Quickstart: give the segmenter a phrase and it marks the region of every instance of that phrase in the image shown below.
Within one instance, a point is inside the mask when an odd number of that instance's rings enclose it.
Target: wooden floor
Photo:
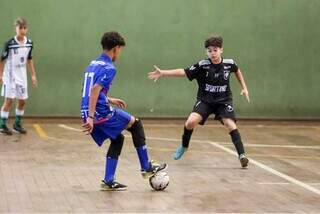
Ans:
[[[24,124],[28,131],[27,135],[0,136],[0,213],[106,213],[110,212],[163,213],[211,213],[215,212],[250,213],[288,212],[293,213],[320,213],[320,123],[294,122],[248,122],[240,121],[238,124],[250,161],[249,169],[242,169],[234,153],[234,148],[230,141],[230,137],[220,124],[211,122],[206,126],[197,128],[193,135],[189,151],[182,160],[176,161],[172,160],[172,153],[180,143],[183,121],[144,121],[148,146],[152,159],[166,161],[169,165],[170,184],[166,191],[160,192],[152,191],[147,181],[140,176],[138,159],[130,137],[126,138],[117,172],[117,180],[129,186],[128,190],[123,192],[99,192],[100,181],[104,174],[105,155],[109,142],[100,148],[87,136],[80,132],[80,124],[61,121],[47,123],[34,121]]]

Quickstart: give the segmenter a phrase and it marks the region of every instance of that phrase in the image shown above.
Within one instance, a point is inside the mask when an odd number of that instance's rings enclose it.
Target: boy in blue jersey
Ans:
[[[115,173],[119,156],[121,152],[124,140],[124,136],[120,133],[125,129],[131,133],[133,142],[137,152],[141,168],[141,173],[144,178],[148,178],[152,176],[157,172],[163,170],[168,166],[165,163],[161,164],[152,163],[149,161],[147,149],[145,142],[145,136],[142,122],[128,113],[120,109],[126,107],[124,100],[113,98],[108,96],[108,92],[110,88],[117,71],[113,63],[118,59],[125,44],[123,37],[118,32],[106,32],[101,39],[101,44],[104,52],[97,58],[90,63],[85,72],[84,77],[82,93],[81,111],[83,122],[84,131],[91,135],[96,143],[101,146],[106,139],[110,139],[111,143],[106,158],[105,178],[102,180],[101,189],[113,191],[126,190],[128,187],[115,181]],[[110,105],[114,105],[120,108],[114,108]]]

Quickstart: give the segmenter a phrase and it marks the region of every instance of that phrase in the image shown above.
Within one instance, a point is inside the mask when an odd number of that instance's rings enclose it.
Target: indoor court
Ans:
[[[319,213],[320,187],[320,145],[319,141],[320,133],[319,122],[305,122],[239,121],[244,138],[248,139],[245,143],[250,161],[249,169],[242,169],[234,153],[234,149],[220,124],[210,121],[207,126],[199,127],[192,140],[190,150],[181,161],[172,160],[172,154],[179,142],[182,120],[144,120],[148,147],[151,152],[152,159],[165,161],[169,164],[168,171],[171,180],[168,188],[162,192],[153,191],[146,180],[141,177],[137,157],[130,137],[126,136],[117,175],[118,180],[128,185],[128,190],[123,192],[99,192],[99,182],[103,174],[106,145],[99,149],[88,137],[80,134],[80,125],[75,120],[71,123],[66,120],[47,122],[41,121],[36,124],[32,121],[28,121],[26,126],[30,131],[27,136],[1,137],[1,155],[0,194],[2,199],[0,205],[0,212],[24,213],[41,212],[68,213],[99,213],[103,212],[140,213],[226,213]]]
[[[320,213],[320,27],[320,0],[85,0],[0,0],[0,213],[222,213]],[[199,125],[207,118],[204,126]],[[156,188],[166,188],[156,192]]]

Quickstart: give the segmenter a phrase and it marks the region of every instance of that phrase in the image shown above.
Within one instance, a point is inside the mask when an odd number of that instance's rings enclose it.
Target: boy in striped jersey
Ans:
[[[26,37],[28,30],[27,20],[23,18],[18,18],[15,22],[16,37],[15,36],[5,43],[3,50],[1,51],[0,70],[0,82],[2,85],[1,95],[5,97],[5,99],[1,109],[0,128],[0,133],[8,135],[12,135],[12,131],[7,126],[7,122],[12,104],[15,98],[17,100],[15,112],[16,116],[14,125],[13,126],[13,130],[24,135],[26,131],[22,126],[22,116],[23,118],[26,99],[28,98],[26,64],[31,71],[32,85],[37,88],[37,81],[36,74],[32,58],[33,41]]]

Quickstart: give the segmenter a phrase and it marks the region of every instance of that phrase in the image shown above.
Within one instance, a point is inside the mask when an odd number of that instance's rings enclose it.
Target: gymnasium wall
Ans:
[[[251,96],[251,104],[247,104],[244,98],[239,95],[240,88],[234,75],[231,82],[234,95],[234,102],[238,116],[244,118],[320,118],[320,101],[319,97],[320,87],[320,50],[320,30],[318,26],[320,22],[320,1],[315,0],[154,0],[12,0],[0,0],[0,42],[3,43],[13,35],[13,20],[20,15],[26,17],[30,25],[29,35],[34,42],[34,58],[40,87],[36,89],[29,88],[30,97],[27,103],[27,116],[79,116],[82,76],[84,70],[89,61],[100,54],[100,38],[103,32],[111,30],[119,31],[126,38],[127,46],[117,64],[118,72],[110,92],[112,96],[124,99],[128,105],[128,111],[138,116],[161,117],[185,117],[190,111],[195,101],[196,91],[196,82],[189,82],[187,78],[163,79],[156,83],[147,79],[147,73],[153,70],[153,65],[157,64],[162,68],[184,68],[205,57],[203,41],[213,33],[220,33],[224,38],[225,58],[234,57],[244,74]]]

